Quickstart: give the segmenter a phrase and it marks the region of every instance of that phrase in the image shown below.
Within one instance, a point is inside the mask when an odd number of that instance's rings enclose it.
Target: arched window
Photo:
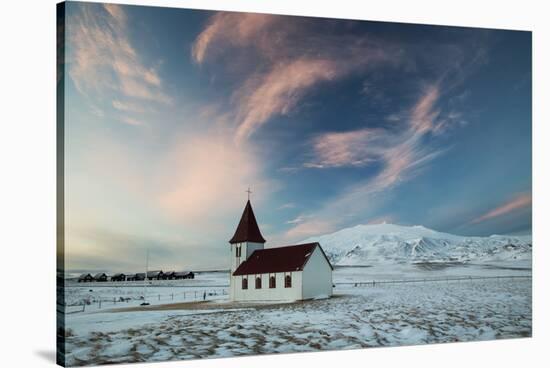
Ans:
[[[286,275],[285,278],[285,288],[291,288],[292,286],[292,282],[291,275]]]
[[[261,277],[256,277],[255,282],[255,288],[257,289],[261,289],[262,287]]]
[[[244,290],[248,289],[248,282],[247,278],[243,278],[242,281],[242,289]]]
[[[276,288],[276,280],[275,276],[270,276],[269,281],[269,288]]]

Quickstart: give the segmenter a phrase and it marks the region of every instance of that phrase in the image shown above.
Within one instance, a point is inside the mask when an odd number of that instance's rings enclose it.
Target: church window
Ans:
[[[236,257],[239,258],[241,257],[241,247],[239,244],[236,248]]]
[[[248,282],[247,278],[243,278],[242,281],[242,289],[244,290],[248,289]]]
[[[276,280],[275,276],[270,276],[269,281],[269,288],[276,288]]]
[[[256,277],[255,282],[255,288],[257,289],[261,289],[262,287],[262,282],[261,277]]]
[[[291,275],[286,275],[285,278],[285,288],[291,288],[292,286],[292,282]]]

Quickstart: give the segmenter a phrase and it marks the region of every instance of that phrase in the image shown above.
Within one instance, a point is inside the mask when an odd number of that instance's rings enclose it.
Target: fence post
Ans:
[[[101,299],[99,299],[99,309],[101,309]]]

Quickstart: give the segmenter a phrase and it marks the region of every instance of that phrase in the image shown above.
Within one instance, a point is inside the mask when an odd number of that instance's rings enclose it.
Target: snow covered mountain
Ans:
[[[361,225],[344,229],[331,234],[309,238],[303,242],[319,242],[332,263],[336,265],[370,265],[382,263],[450,262],[478,262],[497,261],[530,260],[532,251],[532,239],[531,235],[521,236],[494,235],[487,237],[471,237],[459,236],[432,230],[422,226],[405,226],[383,223],[385,224]]]

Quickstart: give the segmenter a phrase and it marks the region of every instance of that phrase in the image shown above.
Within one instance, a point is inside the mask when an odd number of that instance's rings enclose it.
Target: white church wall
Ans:
[[[264,244],[260,243],[248,242],[242,243],[236,243],[230,245],[231,259],[231,270],[230,268],[231,275],[237,269],[239,265],[245,261],[255,250],[264,248]],[[233,277],[230,277],[229,293],[231,301],[236,299],[236,292],[242,285],[234,282]],[[239,246],[241,249],[241,256],[239,257],[236,256],[236,250]]]
[[[320,248],[316,247],[313,253],[310,257],[304,268],[302,278],[303,278],[302,283],[303,292],[302,293],[303,299],[309,299],[321,296],[332,296],[332,271]]]
[[[296,271],[289,273],[280,273],[270,274],[252,275],[238,276],[232,277],[232,283],[234,286],[234,296],[233,300],[242,301],[289,301],[302,299],[302,271]],[[292,285],[289,289],[284,287],[284,276],[290,274],[292,278]],[[269,288],[269,275],[275,275],[276,279],[276,288]],[[260,276],[262,280],[262,285],[261,289],[255,289],[255,280],[256,276]],[[243,277],[248,277],[248,289],[244,290],[242,288],[242,281]]]

